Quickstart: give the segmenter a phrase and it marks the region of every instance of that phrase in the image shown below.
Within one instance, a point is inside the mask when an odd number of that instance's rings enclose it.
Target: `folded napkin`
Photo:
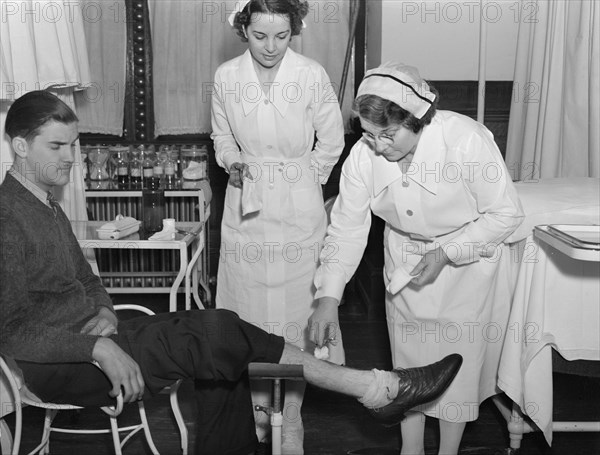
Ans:
[[[397,293],[409,283],[415,276],[411,275],[401,267],[399,267],[394,270],[390,281],[386,288],[387,291],[393,295]]]
[[[100,228],[96,229],[99,239],[119,239],[131,235],[139,230],[141,222],[131,217],[124,216],[120,214],[116,216],[115,221],[108,222],[102,225]]]
[[[262,207],[262,197],[260,193],[260,188],[256,185],[258,185],[258,181],[253,180],[249,179],[244,179],[242,189],[242,198],[241,202],[242,208],[242,215],[245,216],[248,214],[253,213],[259,211]]]

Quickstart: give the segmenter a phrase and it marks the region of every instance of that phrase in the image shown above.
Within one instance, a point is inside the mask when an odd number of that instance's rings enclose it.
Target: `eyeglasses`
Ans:
[[[385,133],[380,133],[375,135],[367,131],[363,131],[362,136],[368,141],[373,143],[377,140],[383,143],[388,145],[392,145],[395,141],[395,136],[399,130],[399,129],[391,132]]]

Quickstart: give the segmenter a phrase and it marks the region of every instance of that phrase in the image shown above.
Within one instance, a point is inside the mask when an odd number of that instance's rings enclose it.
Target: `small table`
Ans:
[[[149,293],[170,292],[169,311],[177,311],[177,294],[182,281],[185,285],[185,310],[191,309],[191,296],[193,292],[196,305],[203,310],[204,306],[198,293],[198,285],[202,285],[204,289],[208,291],[207,283],[201,283],[199,279],[198,266],[198,259],[205,247],[204,222],[179,222],[175,224],[178,231],[174,240],[146,240],[142,231],[117,240],[111,239],[99,239],[96,230],[106,222],[102,221],[71,221],[72,227],[82,249],[130,249],[153,250],[179,250],[179,269],[176,277],[171,287],[106,288],[109,292],[113,291],[127,293]],[[191,249],[191,255],[188,254],[188,249]]]
[[[537,226],[533,234],[527,238],[520,263],[511,311],[498,374],[498,385],[513,402],[512,410],[494,400],[507,420],[511,443],[510,447],[515,450],[519,448],[523,434],[538,429],[544,433],[547,443],[552,444],[552,431],[600,431],[600,422],[553,422],[552,348],[556,350],[567,360],[584,359],[598,361],[600,356],[600,252],[596,249],[576,248],[551,234],[545,226]],[[522,419],[525,415],[535,422],[535,427]]]

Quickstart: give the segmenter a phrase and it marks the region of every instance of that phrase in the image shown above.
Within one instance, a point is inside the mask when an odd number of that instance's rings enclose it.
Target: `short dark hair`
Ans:
[[[270,13],[288,16],[290,23],[292,36],[299,35],[303,27],[302,22],[303,18],[308,14],[309,8],[308,2],[304,0],[251,0],[242,11],[236,14],[233,25],[237,33],[241,38],[244,43],[248,41],[244,33],[245,28],[250,25],[252,13]]]
[[[409,112],[391,101],[380,97],[376,95],[363,95],[358,97],[353,104],[353,110],[355,114],[375,125],[382,128],[386,128],[396,125],[402,125],[416,134],[431,122],[437,110],[439,95],[436,89],[430,85],[429,90],[436,95],[435,99],[430,107],[423,117],[419,119]]]
[[[10,107],[7,113],[5,123],[5,132],[12,139],[16,137],[22,137],[30,142],[38,135],[41,127],[50,121],[55,121],[66,124],[77,122],[78,118],[71,108],[56,96],[48,91],[42,90],[27,93],[16,100]]]

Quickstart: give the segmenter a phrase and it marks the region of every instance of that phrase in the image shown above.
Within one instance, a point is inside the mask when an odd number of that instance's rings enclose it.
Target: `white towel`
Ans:
[[[393,295],[397,293],[409,283],[416,276],[412,276],[401,267],[397,267],[392,274],[392,278],[386,288],[387,291]]]
[[[242,215],[245,216],[248,214],[253,213],[259,211],[262,207],[262,199],[259,188],[257,185],[258,182],[254,180],[245,178],[243,181],[242,192],[242,198],[241,202],[242,208]]]

